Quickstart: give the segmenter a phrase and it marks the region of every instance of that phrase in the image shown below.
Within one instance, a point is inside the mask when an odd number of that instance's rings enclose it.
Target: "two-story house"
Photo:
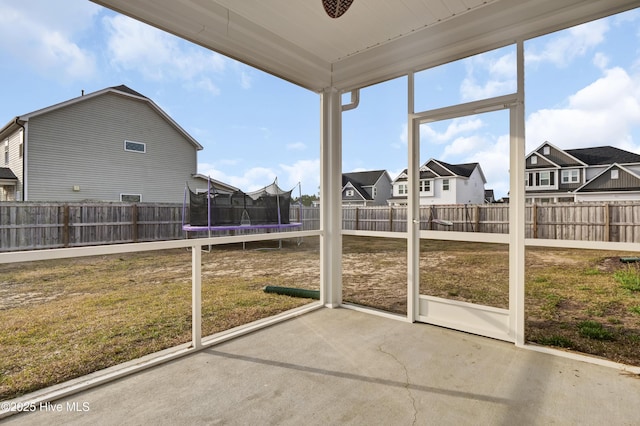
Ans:
[[[0,129],[0,145],[3,154],[0,158],[0,200],[31,201],[110,201],[183,203],[185,182],[193,188],[206,188],[206,180],[194,176],[197,171],[197,153],[203,147],[149,98],[125,86],[121,85],[104,89],[16,117]]]
[[[610,146],[575,149],[561,149],[548,142],[545,142],[526,157],[526,171],[525,182],[527,202],[562,202],[585,201],[627,201],[640,199],[640,155]]]
[[[479,163],[451,164],[438,160],[430,159],[421,166],[419,172],[419,197],[420,205],[453,204],[485,204],[485,189],[486,179]],[[408,179],[407,169],[404,169],[393,182],[393,195],[388,201],[388,205],[407,205]]]
[[[391,194],[392,185],[390,176],[386,170],[377,170],[373,171],[369,171],[346,173],[342,173],[342,205],[369,206],[386,205],[388,199]]]

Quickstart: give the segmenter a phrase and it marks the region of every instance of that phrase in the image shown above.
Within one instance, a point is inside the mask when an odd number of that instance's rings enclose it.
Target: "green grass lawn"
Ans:
[[[4,265],[0,267],[0,401],[74,378],[189,341],[191,330],[191,254],[182,249],[165,251]],[[637,264],[622,264],[619,260],[620,253],[579,250],[530,248],[526,254],[526,339],[531,342],[573,350],[633,365],[640,365],[640,292],[634,287],[639,272]],[[301,246],[286,240],[282,250],[273,250],[274,242],[248,244],[247,251],[240,245],[222,247],[203,253],[202,280],[203,337],[306,304],[311,300],[263,293],[262,288],[267,285],[319,289],[319,254],[317,238],[307,238]],[[508,253],[505,245],[432,241],[422,241],[420,265],[421,293],[504,308],[508,307]],[[406,314],[406,241],[401,239],[344,237],[343,262],[343,300],[394,312]]]

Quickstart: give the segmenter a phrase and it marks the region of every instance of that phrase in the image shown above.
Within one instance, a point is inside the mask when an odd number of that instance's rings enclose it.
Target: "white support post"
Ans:
[[[525,174],[525,133],[524,102],[525,98],[524,87],[524,54],[523,41],[518,41],[517,46],[517,101],[515,107],[510,109],[510,185],[509,218],[509,300],[510,330],[517,346],[523,346],[525,342],[524,330],[525,308],[525,186],[524,178]]]
[[[202,346],[202,335],[201,296],[201,267],[202,253],[200,245],[193,245],[192,248],[192,344],[195,349],[200,349]]]
[[[419,279],[420,271],[419,266],[420,222],[418,189],[419,185],[419,159],[420,155],[419,122],[414,116],[414,74],[409,72],[408,79],[408,174],[407,237],[407,319],[411,322],[415,322],[418,318],[419,288]]]
[[[322,233],[320,239],[320,300],[325,306],[333,308],[342,305],[342,218],[341,201],[342,165],[342,151],[341,94],[334,88],[328,88],[321,93],[321,127],[320,184],[320,224]]]

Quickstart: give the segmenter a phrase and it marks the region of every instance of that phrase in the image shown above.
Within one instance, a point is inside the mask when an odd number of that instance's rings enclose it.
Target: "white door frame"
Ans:
[[[524,345],[524,205],[524,160],[525,156],[524,125],[524,66],[523,43],[517,42],[517,93],[418,113],[414,113],[414,74],[409,75],[408,84],[409,99],[408,138],[408,219],[407,296],[407,314],[409,321],[420,321]],[[420,141],[419,128],[421,124],[499,110],[509,110],[510,144],[510,193],[509,234],[474,233],[420,230],[419,201],[419,173]],[[458,241],[471,241],[509,244],[509,309],[498,308],[451,300],[420,294],[419,244],[421,239],[436,239]]]

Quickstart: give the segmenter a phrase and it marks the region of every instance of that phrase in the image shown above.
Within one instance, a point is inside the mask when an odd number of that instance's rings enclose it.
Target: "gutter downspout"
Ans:
[[[341,108],[342,112],[354,109],[358,107],[359,103],[359,89],[355,89],[350,92],[351,96],[351,100],[349,104],[345,104],[341,106]]]
[[[22,128],[22,133],[21,138],[23,154],[22,161],[23,159],[22,170],[22,200],[17,201],[26,201],[27,197],[27,186],[26,182],[27,178],[27,163],[26,159],[27,157],[27,153],[26,132],[27,134],[26,126],[20,123],[20,119],[17,115],[15,118],[15,124]]]

